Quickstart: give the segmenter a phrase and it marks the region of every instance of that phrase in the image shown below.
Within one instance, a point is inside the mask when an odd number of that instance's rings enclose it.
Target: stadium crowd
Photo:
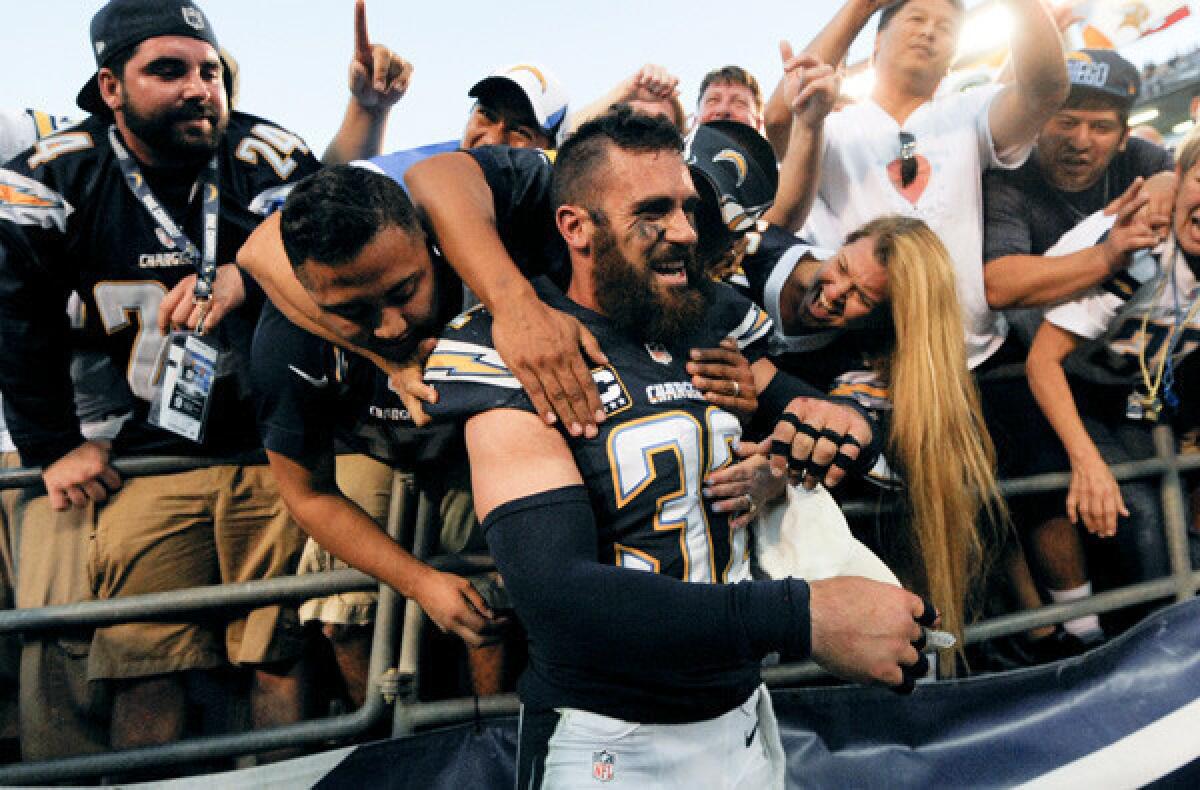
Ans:
[[[320,161],[294,133],[235,108],[236,65],[199,6],[185,0],[109,0],[89,28],[98,71],[80,92],[78,119],[0,107],[0,372],[6,467],[41,467],[45,490],[3,493],[5,603],[26,609],[355,566],[416,601],[435,626],[465,644],[463,693],[498,694],[522,670],[521,786],[567,786],[598,771],[596,755],[621,740],[623,772],[699,786],[716,771],[747,788],[780,784],[782,752],[758,669],[768,654],[815,660],[835,675],[909,692],[924,677],[1036,664],[1080,654],[1125,629],[1146,610],[1070,619],[968,652],[928,640],[934,624],[961,640],[965,624],[984,615],[1071,600],[1169,572],[1158,498],[1144,481],[1117,482],[1109,467],[1153,454],[1152,427],[1166,421],[1183,437],[1198,431],[1194,351],[1200,343],[1200,134],[1171,151],[1130,135],[1127,122],[1141,85],[1138,70],[1113,50],[1067,50],[1044,0],[1015,0],[1011,61],[992,84],[944,93],[965,11],[961,0],[848,0],[803,51],[780,45],[781,76],[766,98],[756,77],[734,64],[712,69],[688,114],[670,68],[648,64],[590,103],[573,102],[549,68],[524,63],[500,68],[468,88],[475,102],[460,138],[403,151],[381,151],[387,116],[408,88],[412,65],[370,37],[359,0],[344,122]],[[152,745],[230,727],[227,699],[242,699],[249,728],[297,721],[364,702],[375,595],[354,593],[203,620],[133,623],[28,636],[2,644],[0,666],[25,760]],[[470,578],[435,570],[385,534],[393,470],[407,471],[438,508],[438,553],[491,553],[497,571]],[[856,102],[841,95],[840,67],[852,42],[877,14],[872,94]],[[122,478],[113,460],[152,454],[221,461],[192,471]],[[1069,470],[1069,491],[1003,500],[998,479]],[[899,514],[847,527],[829,493],[840,499],[889,494]]]

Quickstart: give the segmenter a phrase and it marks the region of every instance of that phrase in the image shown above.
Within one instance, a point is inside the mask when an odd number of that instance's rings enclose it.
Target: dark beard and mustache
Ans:
[[[123,108],[124,120],[130,132],[157,152],[160,157],[174,164],[192,164],[206,162],[216,150],[225,132],[229,117],[219,117],[216,108],[192,102],[154,116],[142,115],[131,102],[126,101]],[[212,128],[206,133],[185,132],[176,125],[180,121],[208,119]]]
[[[602,311],[617,327],[641,342],[657,343],[668,346],[679,344],[699,327],[712,301],[713,285],[704,275],[692,249],[682,245],[664,244],[666,251],[651,258],[646,266],[639,266],[629,261],[618,249],[615,235],[599,224],[596,228],[594,266],[595,298]],[[683,260],[688,279],[687,287],[671,288],[661,286],[650,264],[656,261],[674,261]]]

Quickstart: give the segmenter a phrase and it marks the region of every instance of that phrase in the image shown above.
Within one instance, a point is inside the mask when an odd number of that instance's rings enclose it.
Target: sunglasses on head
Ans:
[[[918,165],[916,157],[916,138],[912,133],[900,130],[899,135],[901,149],[900,153],[901,161],[901,183],[903,187],[909,186],[916,178],[918,171]]]

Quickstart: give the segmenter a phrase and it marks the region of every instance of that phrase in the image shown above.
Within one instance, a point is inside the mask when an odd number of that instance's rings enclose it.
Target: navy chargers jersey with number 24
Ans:
[[[706,402],[692,385],[685,366],[689,349],[715,347],[726,337],[734,338],[751,363],[764,356],[772,322],[762,310],[724,285],[717,285],[706,320],[682,344],[668,347],[641,343],[618,331],[605,317],[575,304],[545,282],[537,285],[543,301],[578,318],[596,336],[611,364],[592,370],[607,416],[596,439],[566,437],[590,496],[599,530],[599,561],[668,575],[688,582],[726,582],[747,578],[745,530],[730,530],[727,515],[712,511],[700,493],[706,475],[734,461],[732,447],[742,432],[736,416]],[[438,390],[438,402],[427,407],[434,419],[465,419],[497,407],[533,411],[531,402],[491,345],[491,314],[478,307],[452,321],[427,362],[426,379]]]

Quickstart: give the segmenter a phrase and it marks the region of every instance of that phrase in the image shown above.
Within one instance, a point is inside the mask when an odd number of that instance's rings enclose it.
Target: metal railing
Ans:
[[[36,783],[79,779],[149,767],[259,753],[287,747],[315,745],[363,734],[384,718],[394,699],[392,734],[399,737],[427,727],[514,714],[519,708],[515,694],[419,702],[422,613],[414,601],[406,601],[403,621],[398,621],[399,595],[356,570],[337,571],[31,609],[0,612],[0,634],[44,632],[73,627],[180,617],[218,609],[229,611],[378,587],[380,594],[369,665],[369,689],[364,707],[352,713],[250,732],[202,737],[176,743],[110,753],[0,766],[0,784]],[[1078,617],[1169,598],[1184,600],[1200,590],[1200,572],[1191,571],[1187,540],[1186,506],[1180,472],[1200,469],[1200,455],[1176,456],[1170,427],[1154,427],[1155,457],[1112,466],[1114,476],[1121,481],[1158,477],[1171,571],[1169,576],[1093,595],[1087,599],[1008,614],[967,626],[964,640],[970,644]],[[396,473],[387,526],[388,535],[404,544],[410,523],[413,554],[440,569],[469,574],[490,567],[486,556],[430,556],[438,526],[433,502],[414,488],[408,476]],[[165,474],[229,461],[225,459],[125,459],[114,464],[123,476]],[[1004,481],[1001,489],[1009,497],[1066,489],[1071,478],[1068,472]],[[763,678],[771,687],[785,686],[824,675],[820,667],[810,662],[765,668]],[[0,489],[40,486],[38,470],[0,470]],[[876,506],[854,501],[844,508],[848,517],[874,514]],[[397,657],[396,633],[403,628]]]

